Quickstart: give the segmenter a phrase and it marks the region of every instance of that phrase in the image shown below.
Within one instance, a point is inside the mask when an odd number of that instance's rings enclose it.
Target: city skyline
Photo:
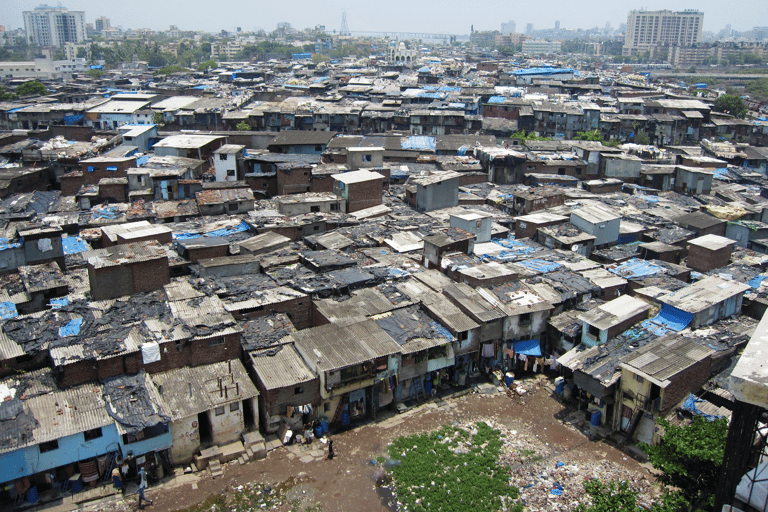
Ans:
[[[90,0],[69,0],[61,4],[68,9],[86,11],[86,22],[92,23],[101,16],[109,18],[113,27],[132,28],[148,28],[159,31],[167,30],[170,25],[177,25],[180,30],[198,30],[215,33],[221,30],[233,31],[240,26],[245,32],[257,29],[273,31],[278,22],[287,22],[299,30],[324,24],[329,31],[340,30],[342,11],[346,9],[349,28],[353,31],[394,31],[463,34],[469,34],[471,24],[477,30],[500,30],[501,21],[515,20],[519,33],[530,22],[535,29],[552,28],[559,20],[563,29],[587,29],[605,26],[607,21],[615,28],[626,22],[629,11],[638,9],[659,10],[663,9],[676,10],[694,9],[704,12],[704,31],[717,33],[728,25],[737,31],[748,31],[768,18],[768,4],[762,0],[744,0],[735,7],[716,0],[700,0],[696,3],[676,0],[647,0],[639,4],[635,2],[613,2],[609,0],[593,0],[589,6],[569,0],[552,0],[548,9],[541,9],[541,4],[527,1],[512,6],[493,0],[446,4],[434,1],[414,5],[401,0],[395,0],[383,6],[318,4],[307,0],[291,0],[281,3],[281,9],[269,9],[264,6],[239,0],[231,0],[222,8],[212,9],[198,0],[164,2],[159,4],[148,0],[134,0],[132,9],[126,10],[123,3],[116,0],[105,0],[97,4]],[[0,23],[9,29],[24,28],[22,13],[40,6],[39,0],[20,0],[0,11]],[[410,11],[411,16],[402,16]]]

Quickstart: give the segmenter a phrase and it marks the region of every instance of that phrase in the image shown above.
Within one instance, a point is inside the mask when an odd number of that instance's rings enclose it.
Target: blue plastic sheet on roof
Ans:
[[[493,96],[488,99],[488,103],[504,103],[506,100],[507,99],[503,96]]]
[[[71,236],[62,238],[62,244],[63,250],[65,254],[75,254],[83,252],[92,249],[86,241],[79,237]]]
[[[14,318],[18,316],[18,314],[15,303],[7,301],[3,302],[0,302],[0,318],[5,319],[9,319]]]
[[[465,103],[455,102],[449,102],[449,108],[464,109],[466,108],[466,104]]]
[[[403,270],[395,268],[391,268],[387,270],[389,276],[397,278],[406,277],[411,274]]]
[[[426,73],[431,72],[431,68],[430,68],[426,66],[421,68],[417,71],[420,73]]]
[[[66,125],[74,125],[86,117],[83,115],[68,115],[64,117],[65,126]]]
[[[93,209],[93,217],[98,218],[115,219],[118,214],[118,208],[115,206],[105,206],[103,207],[97,207]]]
[[[101,65],[90,65],[90,69],[93,70],[103,70],[103,66]]]
[[[613,268],[607,269],[611,272],[623,278],[635,278],[652,276],[660,273],[664,271],[664,268],[658,265],[642,260],[635,258],[633,258]]]
[[[151,155],[144,155],[142,156],[137,158],[136,161],[138,167],[143,166],[147,162]]]
[[[722,168],[718,169],[707,169],[714,173],[714,179],[725,180],[728,178],[728,172],[727,168]]]
[[[647,202],[652,202],[656,203],[659,202],[659,198],[657,196],[640,194],[635,194],[635,197],[646,201]]]
[[[450,341],[456,341],[456,339],[442,324],[433,321],[430,325],[436,332],[445,338]]]
[[[467,151],[470,148],[467,146],[462,146],[458,148],[457,153],[460,156],[465,156]]]
[[[60,308],[68,305],[70,301],[67,297],[63,297],[61,298],[54,298],[50,300],[50,306],[53,308]]]
[[[428,92],[424,91],[426,92],[419,92],[418,97],[424,98],[428,98],[438,100],[445,98],[445,94],[437,92]]]
[[[705,400],[699,398],[692,394],[689,394],[684,403],[682,407],[683,409],[692,413],[698,416],[704,417],[707,421],[713,421],[720,418],[723,418],[723,416],[706,414],[699,410],[696,404],[705,402]]]
[[[249,225],[243,221],[238,225],[230,228],[226,228],[212,231],[205,233],[205,236],[214,237],[222,237],[236,233],[240,232],[244,232],[249,229]]]
[[[59,336],[64,337],[75,336],[79,334],[83,320],[82,318],[76,318],[78,319],[73,319],[64,326],[60,327],[59,332]]]
[[[14,242],[12,243],[6,238],[0,238],[0,251],[6,250],[9,249],[21,247],[22,244],[18,242]]]
[[[667,304],[663,304],[660,312],[654,317],[641,323],[643,328],[659,336],[665,335],[670,332],[678,332],[686,328],[692,320],[693,314],[678,309]]]
[[[201,234],[197,233],[190,233],[183,232],[179,233],[173,233],[172,238],[178,240],[185,240],[197,238],[202,236]]]
[[[430,150],[434,151],[436,148],[436,141],[434,137],[428,136],[408,136],[401,143],[401,148],[408,150]]]
[[[753,288],[754,289],[758,289],[760,286],[763,280],[765,280],[768,276],[762,275],[757,275],[748,282],[749,286]]]
[[[513,341],[513,345],[515,353],[524,355],[528,356],[541,357],[542,355],[539,339],[532,339],[526,340]]]
[[[521,265],[531,270],[543,273],[547,273],[555,270],[561,267],[561,265],[557,263],[539,259],[520,260],[517,264]]]

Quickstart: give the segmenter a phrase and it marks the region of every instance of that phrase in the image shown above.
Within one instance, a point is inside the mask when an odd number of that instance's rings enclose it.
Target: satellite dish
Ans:
[[[578,244],[574,244],[571,248],[572,253],[573,252],[577,252],[579,250],[579,246]]]

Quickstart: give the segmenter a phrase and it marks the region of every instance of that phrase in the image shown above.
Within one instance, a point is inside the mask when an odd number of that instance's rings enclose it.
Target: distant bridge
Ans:
[[[384,38],[388,37],[392,39],[406,39],[410,40],[414,39],[419,40],[445,40],[452,41],[462,37],[454,34],[427,33],[407,32],[397,32],[375,31],[351,31],[351,35],[359,35],[365,37],[377,37]]]

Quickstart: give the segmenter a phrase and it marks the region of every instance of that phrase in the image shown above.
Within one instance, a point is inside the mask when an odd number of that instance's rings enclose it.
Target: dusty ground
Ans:
[[[150,488],[147,494],[155,503],[146,509],[152,512],[180,511],[204,502],[212,496],[245,483],[256,482],[276,487],[293,477],[300,476],[304,483],[294,489],[291,497],[304,498],[303,504],[320,503],[324,511],[349,512],[383,512],[394,509],[387,508],[375,481],[381,470],[368,462],[385,453],[388,443],[399,436],[432,430],[444,424],[488,420],[512,430],[535,437],[550,449],[547,460],[605,468],[619,466],[622,474],[647,483],[649,476],[645,468],[622,452],[603,442],[593,442],[572,426],[564,424],[560,419],[570,416],[571,410],[552,397],[546,387],[534,386],[535,391],[525,398],[510,398],[501,393],[489,395],[475,393],[441,402],[425,404],[402,415],[391,414],[385,419],[333,436],[337,457],[333,460],[313,460],[306,463],[283,446],[270,452],[267,459],[242,465],[237,464],[227,465],[222,479],[203,477],[194,484],[188,484],[169,489],[160,487]],[[120,500],[111,507],[115,510],[136,510],[135,496],[128,496],[127,503]],[[101,510],[107,508],[103,502]]]

